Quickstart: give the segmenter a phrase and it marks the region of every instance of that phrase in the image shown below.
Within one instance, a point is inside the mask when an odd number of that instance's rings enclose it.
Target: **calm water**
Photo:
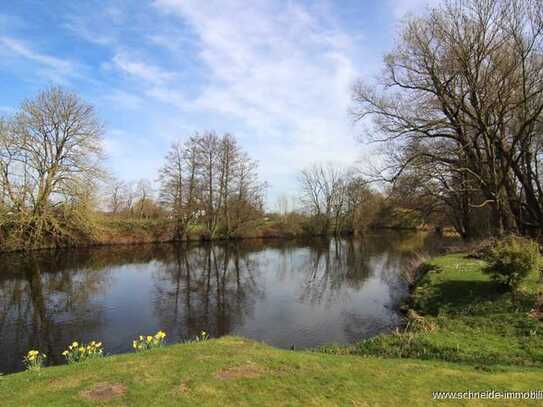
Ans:
[[[203,329],[215,337],[227,334],[241,335],[284,348],[303,348],[331,342],[348,343],[392,329],[400,323],[396,306],[406,294],[406,287],[399,274],[402,265],[423,242],[422,235],[396,233],[369,236],[362,240],[315,240],[300,242],[272,240],[206,245],[145,245],[40,253],[34,256],[6,255],[0,257],[0,372],[8,373],[22,369],[21,359],[28,349],[38,349],[48,355],[49,363],[62,363],[61,353],[71,341],[102,340],[107,354],[129,351],[132,339],[141,334],[151,334],[161,329],[167,332],[169,343],[190,339]]]

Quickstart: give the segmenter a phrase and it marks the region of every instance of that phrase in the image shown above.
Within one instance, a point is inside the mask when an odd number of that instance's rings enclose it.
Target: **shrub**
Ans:
[[[103,357],[102,343],[100,342],[91,341],[88,345],[82,344],[77,343],[79,342],[73,342],[62,354],[66,359],[69,364],[81,362],[89,359],[93,359]]]
[[[512,290],[517,289],[522,280],[526,278],[529,274],[538,270],[542,264],[538,244],[530,240],[518,237],[510,237],[498,242],[494,247],[489,250],[486,256],[486,260],[488,264],[483,271],[488,274],[496,281],[507,286]]]
[[[155,335],[151,336],[139,336],[137,339],[133,340],[133,349],[137,352],[148,350],[162,346],[164,342],[166,335],[163,331],[158,331]]]
[[[43,367],[46,357],[46,355],[36,350],[30,350],[24,358],[24,362],[26,369],[30,371],[34,370],[38,370],[42,367]]]

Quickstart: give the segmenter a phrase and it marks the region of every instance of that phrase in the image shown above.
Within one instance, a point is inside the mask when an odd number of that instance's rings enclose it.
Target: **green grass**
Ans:
[[[541,370],[531,368],[505,367],[488,371],[482,371],[469,366],[432,361],[400,360],[331,355],[312,352],[298,352],[276,349],[256,342],[234,337],[226,337],[206,342],[174,345],[143,353],[118,355],[74,365],[45,368],[38,372],[23,372],[0,378],[0,398],[2,406],[87,405],[127,405],[131,406],[168,405],[305,405],[324,406],[347,405],[428,405],[432,400],[432,391],[499,390],[524,390],[537,389],[541,384]],[[120,391],[115,397],[107,392],[113,386]],[[473,400],[464,404],[483,405],[482,401]],[[98,387],[102,386],[102,392],[91,393]],[[92,400],[99,395],[101,400]]]
[[[414,324],[404,332],[379,336],[348,347],[328,346],[321,349],[326,352],[333,353],[368,355],[377,355],[387,357],[429,359],[467,363],[486,369],[492,365],[543,366],[543,324],[530,317],[529,313],[535,303],[537,290],[540,286],[539,277],[535,272],[521,285],[520,290],[514,297],[482,272],[485,263],[480,260],[470,259],[461,253],[437,258],[429,263],[432,269],[420,282],[414,292],[411,305],[418,315],[423,316],[426,329],[421,329],[421,324]]]

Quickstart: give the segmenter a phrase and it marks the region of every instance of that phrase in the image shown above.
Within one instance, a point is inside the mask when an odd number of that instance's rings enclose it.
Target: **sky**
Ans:
[[[220,134],[227,132],[234,134],[251,157],[259,162],[260,178],[268,183],[267,200],[269,206],[281,195],[295,195],[297,188],[297,173],[314,162],[330,163],[340,166],[363,165],[372,158],[372,147],[360,141],[361,125],[354,123],[350,114],[352,84],[359,79],[371,82],[378,79],[384,55],[393,48],[399,22],[407,15],[424,11],[428,0],[316,0],[312,1],[278,0],[85,0],[1,0],[0,7],[0,114],[12,114],[22,101],[50,85],[59,85],[75,92],[95,107],[99,118],[105,124],[104,145],[107,155],[106,165],[115,176],[127,181],[145,178],[156,182],[165,154],[173,141],[182,140],[199,131],[213,130]]]

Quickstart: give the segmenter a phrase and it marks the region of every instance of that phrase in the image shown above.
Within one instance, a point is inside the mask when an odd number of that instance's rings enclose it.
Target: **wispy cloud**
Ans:
[[[264,174],[284,185],[291,184],[297,169],[314,161],[334,161],[345,164],[350,163],[357,157],[359,149],[355,141],[348,112],[351,84],[358,74],[353,57],[355,47],[347,33],[343,32],[330,16],[319,12],[320,8],[310,8],[289,2],[253,2],[249,8],[244,1],[216,1],[212,2],[167,0],[157,0],[154,5],[165,12],[176,14],[192,27],[199,39],[199,57],[208,70],[207,84],[194,103],[199,109],[235,118],[245,125],[245,134],[262,165]]]
[[[0,73],[20,80],[9,84],[0,105],[17,104],[21,96],[51,82],[66,84],[96,105],[107,127],[117,131],[108,133],[112,167],[123,177],[156,176],[151,170],[161,163],[171,138],[190,134],[196,130],[214,129],[219,132],[233,131],[252,156],[260,162],[261,174],[273,187],[272,194],[296,189],[296,175],[298,170],[314,161],[331,161],[346,165],[355,161],[364,148],[356,140],[357,133],[348,114],[352,82],[362,74],[367,78],[377,72],[388,30],[401,14],[410,10],[417,11],[428,0],[409,0],[340,4],[331,0],[300,1],[294,0],[156,0],[149,2],[110,1],[106,7],[98,0],[75,4],[69,0],[57,0],[53,13],[49,4],[37,2],[31,18],[23,5],[9,6],[9,19],[0,4]]]
[[[120,89],[115,89],[104,95],[103,98],[108,104],[114,105],[117,109],[119,108],[132,110],[136,110],[140,108],[144,105],[144,99],[137,94],[128,92]]]
[[[65,17],[65,21],[63,27],[70,32],[76,35],[82,39],[91,43],[99,45],[110,45],[115,43],[115,38],[111,35],[107,33],[103,33],[95,28],[90,27],[86,19],[79,16],[74,15],[70,15]]]
[[[145,62],[140,60],[134,59],[123,53],[117,53],[113,58],[113,63],[116,68],[128,75],[137,78],[142,79],[147,82],[157,84],[163,84],[171,80],[175,77],[175,74],[166,71],[157,66]]]
[[[69,74],[74,72],[75,64],[70,61],[35,51],[21,40],[3,36],[4,37],[0,37],[0,44],[1,44],[14,55],[20,57],[30,60],[63,73]]]

